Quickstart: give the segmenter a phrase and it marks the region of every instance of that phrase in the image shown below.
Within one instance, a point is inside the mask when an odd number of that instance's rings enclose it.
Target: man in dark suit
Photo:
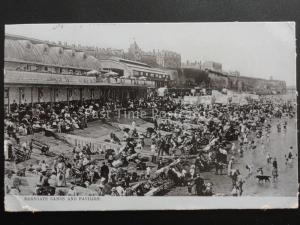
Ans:
[[[103,177],[106,179],[106,183],[108,181],[109,169],[109,168],[105,163],[104,161],[103,164],[100,170],[101,176],[102,177]]]
[[[196,194],[199,196],[203,196],[203,193],[205,186],[203,178],[200,177],[200,173],[199,175],[198,173],[195,179],[195,184]]]

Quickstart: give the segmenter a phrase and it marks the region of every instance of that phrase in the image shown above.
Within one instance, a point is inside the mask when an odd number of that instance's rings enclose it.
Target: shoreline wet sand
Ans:
[[[235,162],[233,165],[233,169],[239,169],[243,177],[246,178],[243,188],[243,196],[270,196],[285,197],[289,196],[293,197],[297,196],[298,190],[298,157],[295,158],[293,162],[293,167],[286,166],[284,155],[288,153],[289,147],[293,146],[294,151],[297,155],[297,134],[296,119],[288,119],[288,124],[286,134],[283,130],[278,134],[275,123],[279,120],[274,118],[272,121],[272,126],[270,136],[270,142],[269,146],[265,146],[265,150],[263,150],[261,145],[257,145],[256,150],[245,150],[243,157],[240,157],[236,154],[232,155],[235,157]],[[210,171],[200,173],[202,178],[206,179],[205,182],[212,182],[214,190],[217,195],[222,195],[229,196],[232,189],[232,183],[231,179],[227,174],[227,166],[223,171],[223,175],[216,175],[214,169]],[[266,158],[268,152],[270,155],[277,158],[279,174],[278,181],[273,182],[271,177],[271,183],[258,183],[257,179],[255,178],[256,172],[255,168],[263,167],[264,171],[264,174],[271,176],[272,164],[267,165],[267,160]],[[192,195],[188,193],[187,187],[175,187],[166,194],[169,196],[181,196]],[[248,170],[244,167],[249,164],[254,166],[253,174],[247,178]],[[229,154],[228,158],[230,158],[232,154]]]

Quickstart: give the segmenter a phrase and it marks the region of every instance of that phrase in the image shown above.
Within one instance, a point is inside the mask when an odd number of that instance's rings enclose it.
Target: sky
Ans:
[[[26,36],[43,40],[67,42],[69,44],[80,44],[84,46],[96,46],[102,48],[114,48],[127,50],[130,44],[135,40],[141,49],[145,51],[151,51],[154,49],[162,49],[174,51],[180,53],[183,62],[190,61],[213,61],[221,63],[224,71],[235,70],[239,70],[241,75],[269,79],[271,75],[274,79],[285,80],[288,85],[295,85],[296,81],[296,55],[295,22],[224,22],[220,23],[125,23],[113,24],[109,23],[101,24],[31,24],[5,25],[5,33]]]

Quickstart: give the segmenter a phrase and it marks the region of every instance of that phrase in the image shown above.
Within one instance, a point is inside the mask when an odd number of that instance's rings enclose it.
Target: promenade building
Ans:
[[[137,58],[130,60],[126,58],[109,56],[100,59],[88,53],[83,47],[45,41],[14,35],[5,34],[4,70],[4,100],[5,110],[9,113],[11,104],[23,104],[46,103],[52,104],[58,102],[70,103],[79,101],[83,102],[102,99],[110,99],[123,101],[127,99],[146,96],[149,89],[163,87],[182,90],[186,93],[190,89],[194,87],[219,90],[228,89],[240,92],[249,92],[259,94],[286,94],[286,85],[284,81],[243,76],[238,71],[228,72],[222,71],[222,64],[214,62],[195,63],[195,65],[181,66],[180,56],[172,53],[161,54],[156,52],[152,54],[156,56],[155,60],[158,66],[154,67],[146,63],[141,62],[144,54],[135,42],[130,48]],[[176,57],[176,61],[169,61],[169,66],[156,58],[159,57]],[[148,59],[154,61],[149,52]],[[122,51],[115,55],[123,55]]]
[[[177,82],[173,82],[174,87],[181,88],[193,88],[197,87],[209,89],[222,90],[223,88],[239,92],[245,92],[254,93],[262,95],[271,94],[286,94],[286,85],[285,81],[268,79],[264,79],[255,77],[251,77],[240,75],[238,71],[231,72],[219,71],[212,69],[205,69],[193,68],[189,66],[183,66],[177,70],[178,75]]]
[[[161,71],[149,68],[145,65],[134,64],[134,62],[115,62],[128,70],[123,72],[125,76],[103,77],[102,75],[113,72],[114,66],[107,66],[106,62],[102,62],[94,57],[85,53],[86,52],[71,47],[25,37],[13,35],[5,35],[4,72],[4,103],[6,112],[10,112],[10,104],[23,104],[46,103],[52,104],[56,102],[64,102],[68,103],[82,101],[88,101],[100,99],[118,99],[122,100],[142,96],[146,96],[148,88],[153,88],[157,85],[160,85],[159,81],[144,79],[140,79],[131,75],[138,72],[140,76],[155,76],[159,80],[166,79],[166,74]],[[104,66],[108,70],[103,69]]]

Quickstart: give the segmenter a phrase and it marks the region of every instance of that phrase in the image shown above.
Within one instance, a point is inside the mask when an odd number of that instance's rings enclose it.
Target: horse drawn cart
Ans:
[[[41,152],[41,154],[43,154],[47,156],[54,156],[56,155],[52,152],[50,152],[50,146],[44,143],[39,140],[35,139],[32,139],[31,142],[32,143],[32,147],[40,150]]]
[[[30,159],[31,155],[31,151],[29,150],[23,150],[19,148],[15,147],[14,148],[14,155],[16,163],[19,163],[27,160]]]

